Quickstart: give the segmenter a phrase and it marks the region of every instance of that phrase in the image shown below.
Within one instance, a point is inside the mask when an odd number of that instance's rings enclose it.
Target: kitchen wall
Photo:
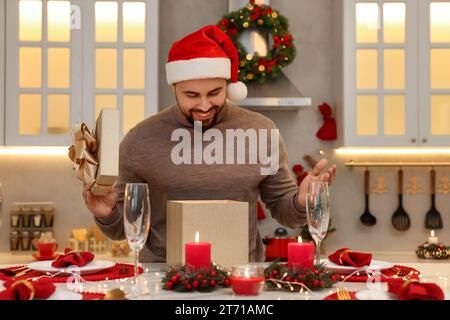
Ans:
[[[340,0],[272,0],[270,4],[289,18],[291,31],[297,42],[298,54],[296,60],[284,71],[290,80],[307,96],[312,97],[312,107],[295,112],[265,112],[264,114],[274,120],[285,140],[291,165],[299,163],[306,167],[303,156],[308,154],[319,160],[318,150],[323,149],[327,154],[327,158],[338,166],[338,172],[331,190],[333,203],[332,212],[332,222],[337,230],[325,241],[328,251],[345,245],[358,250],[393,251],[411,251],[428,236],[423,226],[423,219],[430,206],[428,191],[429,187],[428,168],[405,168],[405,184],[413,174],[419,177],[424,191],[417,195],[405,195],[405,208],[411,216],[412,228],[406,232],[396,232],[390,223],[390,218],[397,206],[396,185],[396,168],[377,168],[372,171],[372,183],[377,175],[384,175],[389,188],[387,193],[380,195],[371,195],[371,210],[379,222],[373,227],[365,227],[360,224],[359,217],[364,211],[363,178],[363,168],[349,168],[344,165],[346,158],[335,156],[333,150],[339,143],[319,141],[314,135],[323,122],[316,106],[326,101],[336,109],[337,123],[342,123],[341,111],[343,107],[341,82],[342,68],[340,50],[342,35],[340,31]],[[81,194],[82,189],[81,182],[74,177],[71,164],[66,156],[20,156],[0,155],[0,180],[3,184],[3,224],[0,228],[0,251],[8,250],[9,224],[9,209],[14,201],[53,201],[57,209],[55,224],[55,236],[62,246],[66,241],[72,228],[92,226],[93,222],[91,215],[84,206]],[[160,0],[160,110],[174,103],[172,92],[165,82],[164,64],[169,48],[174,41],[204,25],[216,23],[227,10],[227,0]],[[443,216],[445,228],[450,226],[450,194],[437,196],[437,206]],[[269,217],[260,224],[262,235],[271,233],[279,226]],[[450,244],[450,232],[440,231],[438,237]],[[450,175],[450,169],[437,168],[438,178],[445,174]],[[288,230],[293,234],[298,230]]]

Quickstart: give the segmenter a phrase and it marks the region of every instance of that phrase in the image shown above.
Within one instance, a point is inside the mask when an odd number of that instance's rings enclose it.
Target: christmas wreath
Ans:
[[[210,268],[205,268],[197,270],[193,270],[180,264],[168,269],[162,281],[164,290],[172,290],[180,292],[187,292],[195,290],[203,292],[211,291],[221,287],[230,287],[230,276],[229,272],[214,264],[211,264]]]
[[[219,21],[218,26],[228,35],[235,45],[238,51],[239,57],[239,80],[243,82],[248,82],[255,81],[261,84],[265,83],[269,79],[275,79],[280,73],[282,68],[286,66],[292,62],[296,55],[296,50],[293,41],[294,39],[288,30],[288,20],[271,7],[267,5],[260,5],[256,4],[251,0],[245,7],[237,11],[232,12],[226,15]],[[272,49],[268,51],[267,56],[260,56],[256,53],[252,54],[247,52],[244,46],[240,43],[239,38],[243,32],[252,29],[257,29],[272,36],[273,44]]]
[[[445,245],[441,244],[431,244],[426,242],[419,246],[417,250],[416,249],[416,253],[419,258],[426,259],[448,259],[450,256],[450,247],[446,247]]]
[[[334,272],[330,271],[322,264],[314,266],[314,270],[307,269],[300,271],[290,271],[287,264],[283,264],[278,261],[276,261],[264,270],[266,283],[269,288],[276,289],[287,289],[291,291],[297,291],[312,290],[312,291],[330,288],[337,282],[338,278]]]

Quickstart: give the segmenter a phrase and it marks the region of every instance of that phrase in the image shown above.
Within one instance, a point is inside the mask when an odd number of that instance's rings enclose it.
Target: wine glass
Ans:
[[[316,244],[316,253],[315,255],[316,265],[320,265],[320,243],[325,238],[328,228],[330,216],[330,208],[329,187],[327,182],[311,182],[308,187],[306,199],[307,220],[309,231]]]
[[[150,205],[148,185],[145,183],[128,183],[125,187],[124,210],[124,227],[126,236],[130,247],[134,253],[134,290],[133,295],[139,295],[139,288],[137,280],[138,272],[139,253],[145,244],[146,242],[150,226]]]

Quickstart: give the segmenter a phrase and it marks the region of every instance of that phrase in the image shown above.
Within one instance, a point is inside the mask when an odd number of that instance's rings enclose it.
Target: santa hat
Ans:
[[[175,42],[172,46],[169,52],[168,62],[166,65],[166,73],[167,81],[169,85],[182,81],[195,79],[218,78],[230,79],[230,83],[227,87],[227,98],[231,100],[241,100],[246,98],[247,94],[247,89],[246,85],[238,80],[238,66],[239,58],[237,50],[230,38],[218,27],[214,25],[209,25]]]

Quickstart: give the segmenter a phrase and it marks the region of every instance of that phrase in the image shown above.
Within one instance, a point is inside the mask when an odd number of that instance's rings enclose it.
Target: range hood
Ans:
[[[311,98],[305,97],[300,91],[288,78],[282,71],[277,78],[269,81],[262,85],[253,82],[247,83],[248,91],[248,95],[246,99],[238,102],[239,105],[250,109],[263,110],[297,110],[302,107],[307,107],[311,106]],[[242,34],[239,40],[249,53],[253,53],[257,52],[261,57],[267,54],[269,42],[267,36],[261,35],[258,31],[251,30]],[[248,4],[248,0],[229,0],[228,5],[228,11],[230,12],[238,10]],[[255,3],[269,5],[269,0],[256,0]]]

